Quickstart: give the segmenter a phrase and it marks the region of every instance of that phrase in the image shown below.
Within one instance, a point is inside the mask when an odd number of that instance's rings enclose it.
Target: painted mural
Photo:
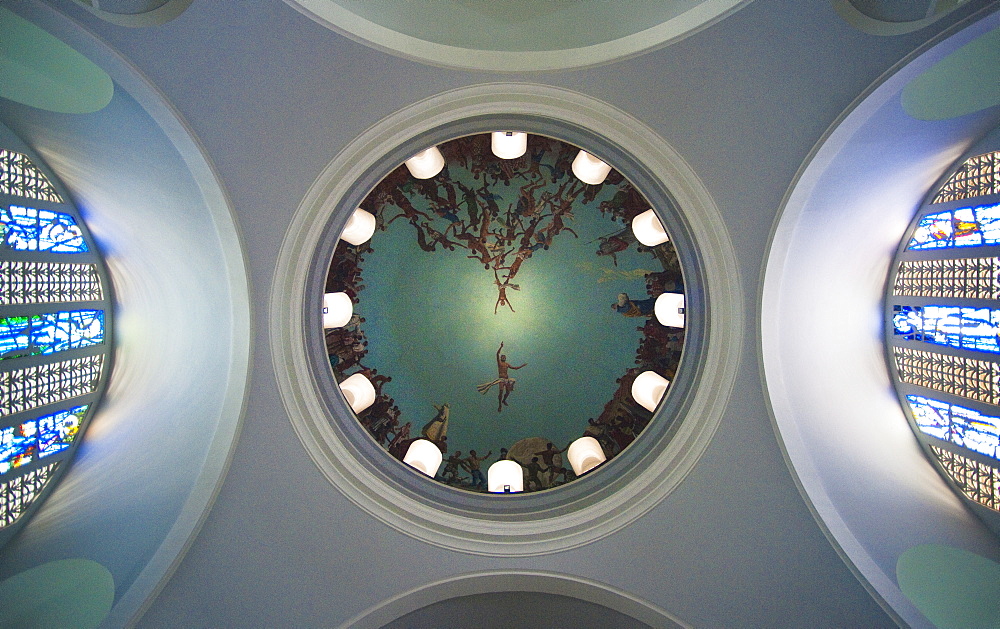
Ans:
[[[346,292],[355,304],[355,315],[346,327],[325,330],[330,365],[338,382],[355,373],[364,373],[376,388],[376,402],[357,417],[371,436],[400,461],[413,439],[426,438],[440,447],[444,460],[436,480],[469,491],[486,491],[486,468],[499,459],[516,460],[525,471],[525,491],[543,490],[569,482],[575,477],[563,455],[571,442],[584,434],[597,438],[609,460],[624,450],[644,429],[653,415],[630,398],[631,383],[639,373],[651,369],[673,380],[684,343],[684,329],[662,327],[652,315],[654,299],[661,293],[685,290],[676,254],[670,242],[649,249],[636,242],[629,226],[633,217],[651,207],[640,192],[614,170],[600,186],[581,183],[570,170],[578,148],[553,139],[531,135],[525,156],[506,161],[491,154],[489,134],[458,138],[440,146],[447,167],[431,180],[415,180],[403,165],[393,171],[367,196],[361,207],[376,216],[378,230],[370,241],[357,247],[340,241],[329,270],[325,292]]]

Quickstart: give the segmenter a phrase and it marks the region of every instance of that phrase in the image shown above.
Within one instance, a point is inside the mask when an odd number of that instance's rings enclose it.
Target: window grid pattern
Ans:
[[[994,257],[942,260],[926,260],[904,261],[899,263],[894,286],[894,295],[901,296],[988,299],[1000,299],[1000,258]]]
[[[55,463],[36,469],[0,485],[0,527],[8,526],[18,519],[23,512],[31,505],[44,487],[59,464]]]
[[[996,510],[1000,510],[1000,472],[994,468],[956,453],[932,446],[932,451],[948,475],[957,485],[965,496],[971,500],[984,506]]]
[[[104,355],[99,355],[77,359],[41,365],[18,370],[0,373],[0,415],[8,415],[92,393],[96,390],[104,364]]]
[[[1000,404],[1000,364],[988,361],[942,354],[901,347],[893,347],[893,353],[900,380],[906,383],[928,388],[990,404]]]
[[[0,203],[0,306],[34,306],[23,316],[0,315],[0,395],[0,418],[59,404],[65,409],[10,424],[10,418],[0,424],[0,530],[17,522],[42,492],[79,436],[90,405],[74,404],[71,400],[98,392],[107,361],[106,354],[67,359],[52,355],[44,365],[33,359],[28,367],[13,359],[74,349],[90,347],[104,342],[105,310],[82,310],[54,304],[107,301],[98,261],[92,255],[87,262],[65,262],[65,254],[80,254],[92,251],[75,209],[51,205],[66,203],[46,175],[21,153],[0,148],[0,194],[26,198],[24,202]],[[10,251],[31,252],[29,260],[10,260]],[[9,537],[10,530],[0,537],[0,545]]]
[[[97,301],[103,299],[101,283],[95,264],[86,264],[46,262],[0,261],[0,305],[43,303],[54,303],[76,301]]]
[[[1000,150],[969,158],[948,180],[939,190],[931,203],[935,204],[954,200],[971,198],[984,195],[1000,193]]]
[[[41,171],[24,154],[0,148],[0,193],[25,197],[45,201],[63,203],[63,199],[56,191],[54,187]]]

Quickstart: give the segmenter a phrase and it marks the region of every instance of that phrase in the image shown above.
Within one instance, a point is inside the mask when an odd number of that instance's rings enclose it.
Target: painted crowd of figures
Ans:
[[[417,431],[411,421],[402,422],[400,410],[392,397],[383,390],[391,378],[361,363],[367,352],[367,340],[362,328],[365,319],[356,317],[347,327],[326,330],[326,343],[331,366],[339,382],[355,373],[363,373],[376,387],[376,399],[373,405],[359,415],[359,419],[370,435],[394,457],[401,461],[413,439],[426,438],[443,450],[444,466],[437,479],[450,485],[476,491],[485,491],[485,479],[482,470],[491,460],[494,451],[449,451],[447,433],[451,413],[448,403],[436,408],[434,416]],[[633,367],[616,380],[617,390],[598,416],[588,420],[579,436],[592,436],[598,440],[609,460],[625,449],[645,427],[651,418],[651,413],[633,401],[630,393],[632,382],[639,373],[650,369],[673,380],[679,362],[684,340],[684,330],[661,326],[646,307],[638,305],[625,294],[625,308],[615,308],[621,315],[643,320],[637,329],[642,332]],[[525,491],[535,491],[559,485],[574,479],[573,472],[560,456],[569,445],[542,447],[543,438],[530,438],[500,449],[497,459],[517,460],[525,470]],[[353,295],[362,288],[360,266],[368,246],[358,247],[340,243],[328,280],[327,291],[345,291]],[[660,256],[668,270],[646,274],[647,296],[638,301],[648,303],[665,289],[677,290],[681,287],[679,270],[669,248]]]
[[[391,224],[402,219],[412,226],[418,246],[426,252],[463,250],[467,257],[483,265],[498,293],[494,313],[503,308],[515,311],[511,292],[521,290],[515,280],[523,264],[541,249],[549,249],[562,232],[580,237],[572,227],[574,205],[594,203],[600,193],[610,187],[616,189],[613,197],[598,204],[599,210],[627,221],[649,207],[639,193],[614,170],[602,185],[587,185],[571,174],[571,165],[578,149],[558,141],[532,135],[528,153],[516,160],[499,160],[491,154],[488,134],[456,139],[440,147],[448,166],[432,179],[419,180],[412,177],[404,165],[395,169],[373,191],[362,204],[363,208],[376,216],[379,229],[387,230]],[[617,266],[617,255],[635,242],[630,229],[621,229],[598,238],[597,256],[610,256]],[[451,170],[470,176],[452,178]]]
[[[622,225],[650,207],[640,193],[613,171],[604,185],[592,186],[581,183],[569,171],[576,149],[558,141],[533,136],[526,156],[509,162],[491,157],[488,135],[459,138],[440,147],[452,169],[464,169],[473,176],[453,179],[447,169],[431,180],[415,180],[402,165],[382,181],[361,205],[376,216],[380,231],[401,219],[413,227],[417,244],[426,251],[461,251],[482,265],[499,292],[494,313],[503,308],[515,309],[509,292],[520,289],[514,282],[524,262],[539,250],[549,249],[560,232],[579,237],[572,227],[574,203],[594,202],[604,186],[616,190],[596,207]],[[346,327],[326,330],[326,348],[337,381],[361,372],[375,385],[376,401],[358,417],[371,436],[394,457],[401,461],[413,439],[426,438],[442,449],[444,463],[436,479],[449,485],[475,491],[486,491],[485,469],[493,462],[493,447],[463,452],[449,450],[447,433],[452,410],[447,402],[434,407],[434,415],[419,428],[403,418],[396,402],[383,388],[393,379],[364,364],[368,343],[363,327],[366,320],[356,315]],[[594,436],[601,444],[609,460],[626,448],[651,420],[651,413],[631,400],[631,383],[641,371],[652,370],[673,379],[684,342],[684,330],[664,327],[652,317],[652,302],[662,292],[683,292],[681,272],[673,247],[668,243],[649,250],[664,270],[645,274],[647,294],[635,300],[622,292],[612,307],[613,315],[644,320],[637,328],[642,334],[633,366],[617,380],[617,389],[600,414],[582,425],[580,435]],[[525,491],[536,491],[569,482],[575,476],[562,456],[569,444],[555,445],[540,437],[530,437],[498,449],[497,459],[515,459],[525,471]],[[364,256],[372,252],[370,243],[356,246],[340,241],[327,278],[326,292],[345,291],[356,305],[363,289]],[[628,228],[597,238],[596,256],[609,256],[617,267],[617,254],[638,246]],[[497,349],[498,379],[480,387],[498,386],[498,413],[513,387],[513,379],[505,371],[506,357]],[[521,182],[516,199],[506,203],[493,189]]]

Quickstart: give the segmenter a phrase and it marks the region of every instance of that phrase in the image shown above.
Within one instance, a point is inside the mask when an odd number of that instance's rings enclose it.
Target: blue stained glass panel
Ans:
[[[929,214],[922,218],[907,248],[909,250],[923,250],[945,248],[971,247],[1000,244],[1000,204],[963,208]]]
[[[916,422],[922,432],[991,457],[1000,460],[1000,417],[988,416],[971,409],[915,395],[906,395]]]
[[[104,339],[104,310],[76,310],[25,316],[0,318],[0,360],[40,354],[50,354],[63,351],[93,346],[102,343]]]
[[[36,425],[33,419],[18,426],[11,426],[0,429],[0,474],[29,463],[34,459],[37,450]]]
[[[8,207],[0,207],[0,242],[12,249],[22,251],[49,251],[57,253],[79,253],[89,251],[82,232],[72,216],[64,213],[12,205]]]
[[[931,399],[913,395],[907,396],[916,422],[921,431],[927,434],[943,440],[949,440],[949,431],[950,421],[949,404]]]
[[[20,425],[7,427],[0,429],[0,475],[30,462],[36,457],[43,458],[59,452],[69,447],[79,432],[80,425],[88,409],[88,405],[83,405],[74,408],[57,412],[24,422]]]
[[[983,352],[1000,353],[1000,310],[986,308],[929,305],[925,306],[895,306],[893,318],[894,334],[908,340],[912,340]]]
[[[957,406],[953,406],[951,410],[952,426],[952,442],[993,458],[1000,458],[1000,418],[983,415],[973,410]]]
[[[38,450],[40,458],[54,454],[69,447],[79,432],[80,425],[88,407],[84,405],[68,410],[44,416],[37,420]]]

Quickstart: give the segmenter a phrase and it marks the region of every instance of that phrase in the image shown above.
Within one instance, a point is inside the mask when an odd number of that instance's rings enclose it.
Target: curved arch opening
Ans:
[[[273,319],[289,321],[272,338],[277,377],[292,423],[311,456],[327,477],[361,508],[400,531],[441,546],[490,555],[536,554],[574,546],[616,531],[666,496],[700,455],[716,426],[735,374],[732,355],[739,350],[738,282],[730,244],[719,240],[726,230],[708,226],[720,218],[710,198],[678,155],[640,123],[598,101],[565,90],[524,84],[489,85],[454,90],[404,109],[371,128],[332,162],[302,203],[282,246],[271,303]],[[692,310],[706,312],[704,322],[689,327],[680,369],[691,376],[683,378],[657,412],[679,418],[668,431],[666,422],[650,422],[664,431],[631,447],[595,475],[555,491],[512,497],[479,495],[429,483],[416,472],[401,467],[372,464],[386,454],[351,417],[343,398],[318,385],[329,371],[328,355],[316,334],[322,314],[307,305],[321,303],[323,280],[339,233],[353,211],[388,172],[420,150],[452,138],[500,128],[521,130],[560,138],[595,151],[617,165],[637,184],[655,207],[685,207],[683,215],[660,217],[679,247],[692,252],[684,281],[705,287],[705,293],[692,301]]]

